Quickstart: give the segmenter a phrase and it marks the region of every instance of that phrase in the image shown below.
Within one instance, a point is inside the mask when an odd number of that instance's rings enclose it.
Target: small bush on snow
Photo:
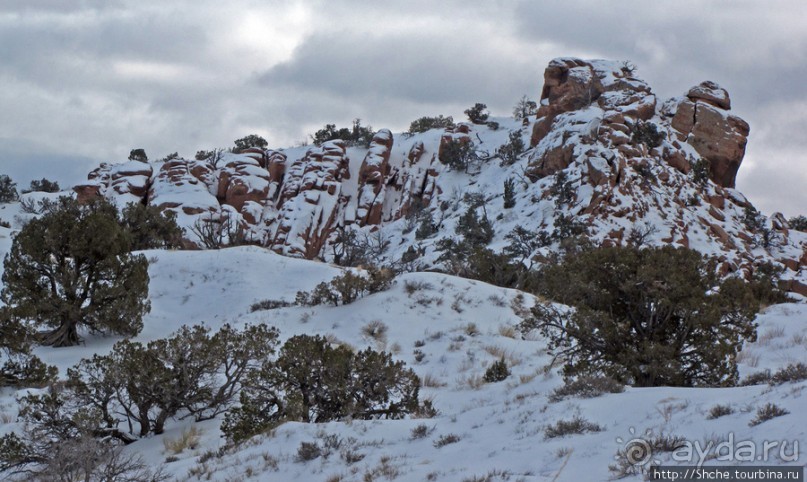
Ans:
[[[250,312],[253,312],[265,310],[271,310],[286,307],[292,306],[293,304],[289,302],[281,300],[276,300],[266,299],[253,303],[250,307]]]
[[[379,320],[373,320],[367,324],[362,327],[361,331],[364,336],[380,342],[386,341],[386,334],[388,330],[388,326]]]
[[[486,371],[483,378],[485,382],[492,383],[502,381],[506,379],[510,375],[510,371],[504,358],[504,356],[491,365]]]
[[[583,434],[589,432],[599,432],[603,430],[602,427],[579,416],[575,416],[572,420],[560,420],[553,425],[548,426],[544,432],[546,439],[554,438],[577,434]]]
[[[187,449],[193,450],[198,446],[201,436],[202,431],[195,427],[191,427],[187,430],[183,430],[179,437],[172,439],[164,439],[163,441],[165,449],[173,454],[178,454]]]
[[[765,406],[758,408],[756,416],[748,425],[753,427],[772,419],[789,414],[790,412],[780,407],[773,403],[767,403]]]
[[[620,393],[624,391],[624,385],[608,377],[582,376],[574,380],[567,380],[563,386],[557,388],[548,397],[550,402],[558,402],[570,397],[587,398],[595,398],[607,393]]]
[[[807,366],[803,363],[798,363],[796,364],[791,364],[786,367],[779,370],[772,375],[770,382],[773,385],[778,385],[790,382],[797,382],[807,380]]]
[[[748,375],[739,383],[740,386],[744,386],[759,385],[768,383],[772,380],[772,375],[770,370],[766,370]]]
[[[712,420],[735,413],[734,412],[730,405],[725,405],[717,404],[711,408],[708,415],[707,414],[707,419]]]
[[[442,435],[436,440],[435,440],[433,444],[435,448],[440,448],[447,445],[459,442],[461,439],[459,435],[453,434],[448,434]]]
[[[420,424],[412,429],[410,433],[410,440],[415,440],[424,438],[431,434],[435,427],[431,427],[431,428],[424,424]]]
[[[312,442],[301,442],[300,446],[298,447],[297,454],[294,461],[301,462],[307,462],[315,459],[321,456],[322,452],[321,448],[316,443]]]

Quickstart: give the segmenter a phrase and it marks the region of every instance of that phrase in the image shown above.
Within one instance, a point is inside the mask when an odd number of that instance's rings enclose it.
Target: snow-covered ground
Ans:
[[[166,432],[131,444],[126,450],[140,454],[153,466],[165,463],[165,470],[179,480],[330,481],[398,480],[402,481],[439,480],[603,481],[613,476],[608,467],[628,441],[649,433],[681,436],[701,447],[727,440],[752,442],[775,441],[787,443],[784,453],[778,447],[756,465],[804,465],[807,442],[807,382],[728,388],[633,388],[591,399],[570,398],[552,404],[547,397],[563,383],[546,352],[546,342],[538,337],[523,339],[514,327],[534,301],[532,296],[478,282],[434,273],[402,274],[389,290],[362,298],[347,306],[292,307],[250,312],[251,303],[267,299],[292,301],[298,290],[308,290],[338,274],[340,269],[323,263],[287,258],[254,246],[210,251],[148,251],[152,312],[146,316],[139,341],[167,336],[184,324],[203,323],[215,329],[226,322],[236,326],[258,322],[277,326],[283,339],[300,333],[328,335],[358,349],[368,346],[389,351],[415,370],[424,382],[421,397],[431,399],[439,413],[435,418],[392,421],[351,421],[322,424],[289,423],[216,456],[211,455],[225,444],[219,429],[220,419],[199,423],[169,421]],[[741,375],[807,361],[807,305],[802,302],[770,306],[758,317],[760,340],[744,349],[740,362]],[[81,358],[108,351],[117,338],[87,337],[84,346],[72,348],[38,348],[37,355],[65,370]],[[577,415],[601,427],[600,432],[546,439],[546,427]],[[16,429],[16,393],[5,389],[0,397],[0,434]],[[163,443],[177,438],[195,426],[200,433],[199,445],[175,455]],[[504,382],[482,383],[484,370],[504,355],[513,372]],[[791,413],[755,426],[748,426],[758,407],[772,401]],[[300,442],[315,442],[330,453],[304,463],[296,460]],[[363,336],[362,327],[377,320],[388,327],[384,340]],[[730,405],[735,413],[708,421],[708,411],[717,404]],[[10,230],[0,227],[0,251],[3,256],[10,247]],[[437,441],[453,434],[458,441],[436,448]],[[666,463],[673,455],[662,452],[652,457]]]

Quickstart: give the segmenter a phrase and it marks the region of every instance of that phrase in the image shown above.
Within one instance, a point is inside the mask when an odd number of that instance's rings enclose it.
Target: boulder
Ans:
[[[711,81],[705,81],[700,84],[691,88],[686,95],[691,101],[702,101],[725,110],[731,110],[731,103],[729,95],[727,91],[716,83]]]
[[[220,203],[210,191],[210,187],[196,175],[207,178],[212,174],[212,169],[203,162],[181,159],[174,159],[163,163],[153,176],[151,180],[148,196],[149,204],[164,210],[169,208],[176,211],[179,207],[184,214],[193,215],[208,212],[218,212]]]
[[[542,89],[540,106],[537,113],[537,121],[533,129],[531,140],[531,146],[536,146],[551,129],[552,122],[556,116],[562,113],[577,110],[596,101],[605,90],[591,63],[580,59],[570,58],[558,58],[552,60],[544,71],[544,84]]]
[[[77,201],[82,204],[89,202],[98,197],[102,196],[102,184],[98,182],[91,182],[77,185],[73,187],[73,190],[76,194]]]
[[[548,148],[536,163],[531,163],[530,168],[527,174],[531,179],[539,179],[553,174],[568,167],[574,159],[574,146],[570,144],[563,144],[549,149]]]
[[[225,204],[232,206],[236,211],[240,211],[246,202],[252,202],[261,203],[268,198],[270,187],[270,173],[262,167],[258,161],[247,155],[241,154],[233,154],[226,161],[225,165],[219,172],[219,181],[217,191],[217,196]]]

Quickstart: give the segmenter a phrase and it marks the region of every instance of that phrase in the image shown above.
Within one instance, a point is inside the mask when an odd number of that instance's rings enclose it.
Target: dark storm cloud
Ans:
[[[203,29],[171,11],[135,17],[124,11],[63,13],[43,17],[28,15],[18,19],[0,18],[0,72],[34,84],[51,86],[55,88],[68,86],[74,82],[91,82],[90,87],[96,84],[105,85],[111,61],[159,61],[163,63],[182,63],[193,60],[195,55],[206,46],[207,39]],[[108,84],[109,89],[118,86]]]
[[[534,83],[534,72],[513,72],[514,66],[521,64],[521,55],[497,52],[495,48],[477,44],[470,48],[465,38],[446,38],[438,33],[427,32],[420,36],[402,33],[380,36],[336,32],[329,34],[317,34],[310,37],[296,50],[293,58],[288,62],[275,66],[260,77],[260,84],[270,87],[322,93],[363,103],[383,98],[427,105],[432,104],[471,103],[475,100],[485,100],[491,103],[513,102],[522,86]]]
[[[79,10],[107,10],[121,7],[124,3],[122,0],[79,0],[75,1],[55,0],[4,0],[0,5],[0,14],[5,13],[11,13],[15,14],[24,13],[46,13],[73,12]]]
[[[774,10],[769,3],[744,1],[728,2],[647,2],[634,0],[614,3],[607,8],[597,8],[598,2],[578,2],[575,8],[564,7],[561,3],[520,3],[517,28],[521,34],[534,40],[551,39],[572,50],[584,50],[607,58],[624,57],[634,61],[657,89],[677,93],[685,90],[691,83],[709,78],[724,84],[739,100],[753,99],[756,104],[763,93],[768,101],[797,95],[803,97],[804,92],[794,88],[807,72],[807,33],[803,19],[807,17],[807,5],[799,1],[779,2]],[[590,10],[592,15],[580,15],[577,6]]]
[[[256,131],[277,147],[298,143],[325,123],[344,124],[357,117],[377,128],[405,129],[417,116],[443,114],[462,118],[462,110],[476,102],[485,102],[494,114],[507,115],[520,95],[539,96],[544,65],[554,56],[570,56],[630,59],[661,96],[679,95],[705,78],[717,81],[730,91],[735,112],[752,125],[747,158],[738,178],[739,188],[767,213],[780,208],[790,215],[805,210],[807,175],[803,142],[807,105],[807,7],[796,0],[771,4],[743,0],[728,2],[567,1],[563,2],[494,1],[484,2],[418,0],[402,2],[236,0],[232,2],[195,1],[147,2],[131,0],[7,0],[0,2],[0,128],[0,162],[3,170],[14,171],[13,166],[39,166],[70,179],[87,163],[125,158],[131,147],[144,147],[153,158],[175,151],[191,156],[197,149],[231,145],[232,139]]]
[[[64,189],[86,179],[86,174],[98,164],[98,160],[87,157],[67,154],[60,152],[47,152],[42,150],[40,146],[21,143],[19,139],[12,139],[0,138],[0,160],[1,172],[10,176],[17,184],[17,190],[26,189],[31,180],[46,177],[52,180],[58,180]],[[31,166],[48,166],[42,169],[32,169]]]

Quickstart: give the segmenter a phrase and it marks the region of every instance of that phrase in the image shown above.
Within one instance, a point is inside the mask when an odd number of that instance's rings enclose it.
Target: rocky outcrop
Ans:
[[[375,134],[359,171],[359,187],[357,197],[356,221],[362,226],[367,225],[377,225],[381,223],[385,189],[387,178],[390,173],[389,160],[393,144],[393,135],[388,129],[382,129]]]
[[[750,129],[748,124],[739,117],[728,113],[731,104],[728,93],[713,82],[707,81],[689,90],[686,99],[679,99],[670,113],[672,126],[676,131],[676,135],[679,140],[692,146],[696,152],[710,163],[710,179],[718,185],[731,188],[735,186],[736,175],[743,159]]]
[[[805,239],[794,240],[783,216],[774,214],[769,221],[775,240],[766,247],[760,243],[760,233],[750,231],[743,221],[749,201],[734,189],[735,178],[743,157],[749,129],[747,123],[728,112],[732,102],[726,90],[712,82],[705,82],[689,90],[686,96],[669,100],[656,111],[656,101],[648,86],[634,76],[631,67],[623,63],[572,59],[555,59],[546,70],[541,105],[532,127],[532,150],[525,173],[541,191],[540,202],[534,211],[554,214],[544,223],[550,231],[559,211],[587,226],[588,233],[604,245],[657,242],[696,249],[718,257],[720,274],[750,277],[759,263],[766,259],[787,269],[788,286],[797,292],[804,283],[800,259],[807,250]],[[564,177],[542,180],[562,171]]]
[[[216,196],[226,204],[233,206],[239,212],[246,202],[262,203],[268,198],[270,187],[270,175],[268,171],[259,165],[259,161],[247,156],[239,156],[228,161],[219,172],[219,181]]]
[[[135,161],[130,161],[123,164],[112,166],[110,169],[110,183],[109,188],[121,196],[128,195],[139,200],[144,198],[148,191],[149,183],[153,170],[151,165],[145,162]]]
[[[88,174],[88,182],[74,187],[79,202],[85,202],[94,197],[102,195],[107,195],[121,207],[130,202],[140,203],[144,201],[147,194],[153,169],[149,163],[137,161],[131,161],[121,164],[114,164],[104,163]]]
[[[325,242],[336,227],[347,200],[342,194],[342,181],[349,173],[349,160],[346,154],[346,147],[344,141],[329,141],[318,147],[309,149],[304,157],[291,165],[280,197],[281,205],[276,233],[271,244],[272,249],[282,254],[312,259],[318,256]]]
[[[531,145],[537,148],[528,173],[532,179],[539,179],[565,168],[581,153],[576,151],[583,145],[599,144],[611,148],[615,147],[628,157],[644,156],[651,145],[633,137],[642,122],[648,122],[656,115],[656,99],[647,84],[633,76],[633,67],[626,63],[563,58],[553,60],[545,70],[541,102],[532,132]],[[681,172],[688,173],[692,162],[696,160],[679,143],[689,144],[697,155],[709,161],[711,180],[720,186],[733,187],[745,150],[750,126],[740,118],[727,112],[731,105],[728,92],[713,82],[706,81],[689,90],[686,97],[670,101],[662,109],[662,116],[656,117],[655,127],[670,143],[658,145],[663,160]]]
[[[592,61],[570,58],[552,60],[545,71],[540,107],[532,131],[531,146],[538,148],[527,173],[531,179],[536,180],[566,168],[579,153],[575,151],[582,146],[601,142],[611,147],[626,146],[625,150],[631,151],[631,134],[638,122],[650,119],[655,115],[656,98],[647,84],[633,75],[634,68],[628,63],[597,60]]]
[[[103,185],[98,182],[90,181],[90,182],[79,184],[73,187],[73,189],[76,194],[76,198],[79,203],[86,203],[103,195]]]
[[[554,119],[560,114],[581,109],[596,101],[604,93],[604,88],[591,63],[579,59],[569,58],[561,58],[552,60],[544,72],[544,83],[541,94],[540,105],[537,115],[537,120],[532,132],[531,145],[536,146],[551,130]]]
[[[546,69],[538,114],[522,120],[496,119],[502,128],[467,124],[396,137],[386,128],[376,133],[368,149],[336,140],[318,146],[273,150],[249,148],[237,153],[223,151],[204,161],[173,158],[150,163],[128,162],[117,166],[105,164],[90,173],[87,182],[75,188],[80,201],[103,195],[120,205],[130,202],[147,203],[176,213],[189,241],[204,247],[204,237],[196,235],[200,228],[225,228],[224,241],[253,242],[290,256],[332,260],[338,250],[337,231],[355,230],[358,244],[375,242],[379,263],[422,262],[425,269],[435,265],[437,239],[455,235],[454,227],[468,207],[465,193],[482,193],[485,204],[481,207],[496,226],[495,246],[502,247],[504,236],[518,225],[536,233],[550,245],[535,250],[534,259],[548,259],[558,247],[547,239],[584,229],[591,240],[602,245],[670,245],[699,250],[714,258],[720,275],[751,277],[761,263],[771,262],[784,269],[782,277],[787,288],[797,293],[807,285],[807,234],[791,229],[779,213],[764,221],[772,233],[751,230],[744,221],[751,202],[732,187],[744,153],[749,126],[728,111],[731,105],[729,94],[717,84],[705,81],[682,96],[657,105],[656,97],[629,63],[565,58],[553,60]],[[531,148],[518,158],[502,163],[496,152],[514,134],[531,135]],[[472,146],[479,158],[466,172],[460,163],[448,163],[459,147]],[[503,184],[515,185],[515,206],[503,208]],[[440,234],[418,237],[416,227],[430,218]]]
[[[163,210],[169,209],[177,213],[191,216],[206,213],[219,212],[219,201],[213,193],[215,178],[215,172],[213,168],[202,161],[174,159],[162,163],[151,180],[148,196],[148,203]]]

